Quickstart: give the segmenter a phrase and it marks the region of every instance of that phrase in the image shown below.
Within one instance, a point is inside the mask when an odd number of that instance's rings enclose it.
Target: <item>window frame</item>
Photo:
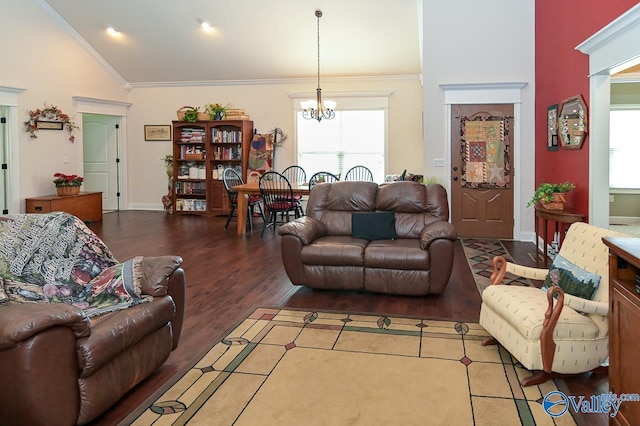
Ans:
[[[384,176],[388,175],[389,165],[389,148],[388,144],[389,134],[389,99],[393,92],[389,91],[374,91],[370,92],[349,92],[333,93],[331,92],[323,93],[323,99],[328,100],[333,100],[337,102],[336,111],[367,110],[382,110],[384,118],[383,152],[384,162]],[[293,156],[294,162],[297,162],[298,154],[298,123],[297,116],[303,109],[299,103],[304,100],[316,98],[316,93],[290,93],[289,96],[292,100],[293,106],[293,125],[294,129],[293,146]]]

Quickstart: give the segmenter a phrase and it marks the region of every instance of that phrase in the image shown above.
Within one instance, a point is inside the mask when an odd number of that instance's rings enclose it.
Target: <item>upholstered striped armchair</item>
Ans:
[[[591,300],[567,294],[558,286],[550,286],[546,292],[536,287],[500,285],[506,272],[536,280],[545,280],[549,270],[521,266],[508,262],[500,256],[493,259],[494,270],[490,285],[483,291],[480,324],[494,337],[485,340],[484,345],[499,343],[506,349],[527,369],[533,371],[533,375],[522,379],[520,384],[527,386],[545,382],[555,375],[584,373],[599,368],[608,357],[608,332],[609,286],[608,249],[602,241],[602,237],[625,235],[583,223],[575,223],[570,226],[559,254],[577,267],[600,276],[600,282]]]

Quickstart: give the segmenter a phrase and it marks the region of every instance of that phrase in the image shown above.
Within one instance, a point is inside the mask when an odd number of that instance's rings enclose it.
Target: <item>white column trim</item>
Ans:
[[[588,217],[589,222],[597,226],[605,228],[609,226],[609,135],[610,85],[612,73],[632,63],[637,63],[640,57],[640,4],[635,6],[600,30],[575,48],[589,56],[590,85],[589,114],[589,207]]]

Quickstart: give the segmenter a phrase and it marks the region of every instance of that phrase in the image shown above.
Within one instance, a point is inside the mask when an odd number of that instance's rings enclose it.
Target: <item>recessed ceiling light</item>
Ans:
[[[208,31],[213,31],[213,28],[209,22],[203,20],[202,22],[201,20],[200,26],[201,26],[203,30]]]
[[[112,26],[107,26],[107,32],[112,35],[117,35],[119,32]]]

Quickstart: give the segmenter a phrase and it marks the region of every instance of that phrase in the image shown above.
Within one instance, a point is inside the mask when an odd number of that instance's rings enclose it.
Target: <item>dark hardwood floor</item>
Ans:
[[[282,267],[280,251],[280,237],[270,229],[260,239],[261,222],[256,220],[256,230],[241,237],[235,234],[235,221],[230,224],[228,232],[224,230],[225,217],[181,216],[149,211],[123,211],[104,214],[103,222],[90,223],[89,227],[102,238],[118,260],[123,261],[135,256],[182,255],[187,282],[187,304],[181,340],[179,346],[160,369],[124,397],[94,424],[99,425],[125,424],[128,415],[139,406],[151,402],[180,375],[194,364],[220,338],[255,307],[283,307],[413,316],[478,322],[481,301],[460,244],[456,243],[454,269],[448,286],[441,296],[405,297],[356,292],[318,291],[291,285]],[[586,374],[576,378],[556,381],[560,389],[571,395],[590,395],[608,392],[607,375],[597,376]],[[517,263],[536,266],[529,254],[535,252],[535,244],[510,241],[503,242]],[[608,423],[607,417],[590,414],[576,420],[582,425],[604,425]]]

